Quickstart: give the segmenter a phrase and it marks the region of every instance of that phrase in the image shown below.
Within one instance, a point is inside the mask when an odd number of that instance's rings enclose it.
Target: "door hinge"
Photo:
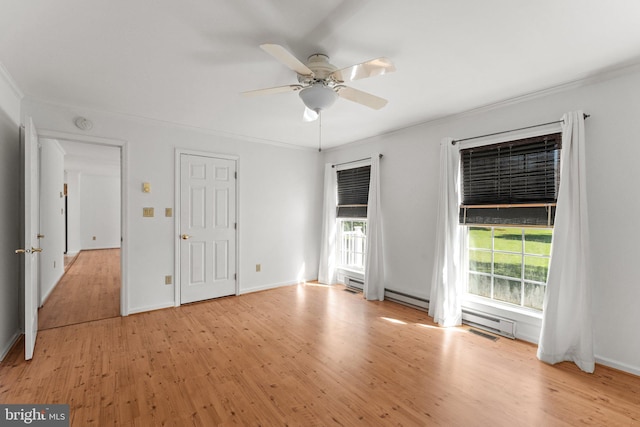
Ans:
[[[234,178],[237,179],[237,172],[234,172]]]
[[[237,223],[234,223],[234,229],[237,230]]]
[[[237,273],[234,273],[234,280],[237,280]]]

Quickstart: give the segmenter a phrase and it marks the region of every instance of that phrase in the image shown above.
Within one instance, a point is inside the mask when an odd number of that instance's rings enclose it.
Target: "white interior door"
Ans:
[[[236,290],[236,230],[237,226],[236,209],[236,160],[185,154],[181,154],[180,165],[180,295],[181,304],[235,294]]]
[[[39,262],[38,255],[41,250],[38,245],[39,221],[39,160],[38,137],[33,121],[29,118],[25,126],[24,138],[21,139],[21,148],[23,171],[22,177],[23,183],[23,201],[22,205],[23,213],[23,247],[15,252],[23,254],[24,327],[25,337],[25,359],[30,360],[33,356],[38,328],[38,300]]]

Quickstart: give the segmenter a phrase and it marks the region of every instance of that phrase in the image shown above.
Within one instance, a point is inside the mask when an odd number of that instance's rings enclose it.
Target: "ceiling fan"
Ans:
[[[321,111],[329,107],[340,97],[366,106],[378,110],[387,104],[387,100],[368,93],[344,85],[345,82],[381,75],[395,71],[395,67],[389,59],[382,57],[340,69],[331,64],[327,55],[317,53],[308,57],[306,65],[303,63],[285,48],[276,44],[261,44],[261,48],[289,68],[297,73],[298,84],[294,84],[244,92],[243,96],[251,96],[289,92],[299,92],[299,95],[306,107],[303,117],[304,121],[312,121],[318,118]]]

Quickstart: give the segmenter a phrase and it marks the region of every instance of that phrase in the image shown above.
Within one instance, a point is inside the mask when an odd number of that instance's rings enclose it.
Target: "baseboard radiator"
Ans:
[[[359,291],[363,291],[364,285],[364,283],[362,279],[352,277],[345,275],[344,278],[345,285],[347,288],[351,288]]]
[[[424,311],[428,311],[429,300],[413,296],[396,291],[385,289],[385,299]]]
[[[516,322],[511,320],[502,318],[485,313],[467,309],[462,309],[462,322],[467,325],[509,338],[515,339],[516,335]],[[385,289],[385,299],[421,310],[428,311],[429,305],[429,300],[413,296],[396,291]]]
[[[462,314],[462,320],[464,324],[488,331],[508,338],[515,339],[516,335],[516,322],[511,320],[502,318],[487,314],[466,309],[463,309]]]

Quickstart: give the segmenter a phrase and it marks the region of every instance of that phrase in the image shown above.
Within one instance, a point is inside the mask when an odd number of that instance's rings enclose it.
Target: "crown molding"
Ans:
[[[4,65],[0,62],[0,75],[5,82],[17,98],[21,100],[24,98],[24,94],[19,88],[17,84],[8,71]]]
[[[8,71],[1,62],[0,64],[0,109],[3,110],[12,121],[19,126],[21,121],[21,103],[24,95]]]
[[[526,93],[491,103],[457,113],[449,114],[414,123],[376,135],[348,143],[323,149],[328,152],[355,147],[365,144],[376,138],[393,135],[412,128],[422,126],[436,126],[445,124],[476,115],[532,100],[607,81],[620,77],[635,73],[640,72],[640,58],[635,58],[629,61],[605,68],[595,73],[583,76],[577,79],[572,80],[540,90]]]
[[[137,123],[149,125],[159,125],[174,128],[199,132],[204,134],[252,143],[264,144],[292,150],[305,151],[317,151],[317,147],[302,146],[273,140],[253,137],[249,136],[190,125],[139,115],[130,114],[117,111],[104,110],[96,108],[59,103],[41,99],[29,95],[25,98],[28,102],[64,109],[71,111],[82,111],[84,115],[89,116],[93,113],[126,119]]]

